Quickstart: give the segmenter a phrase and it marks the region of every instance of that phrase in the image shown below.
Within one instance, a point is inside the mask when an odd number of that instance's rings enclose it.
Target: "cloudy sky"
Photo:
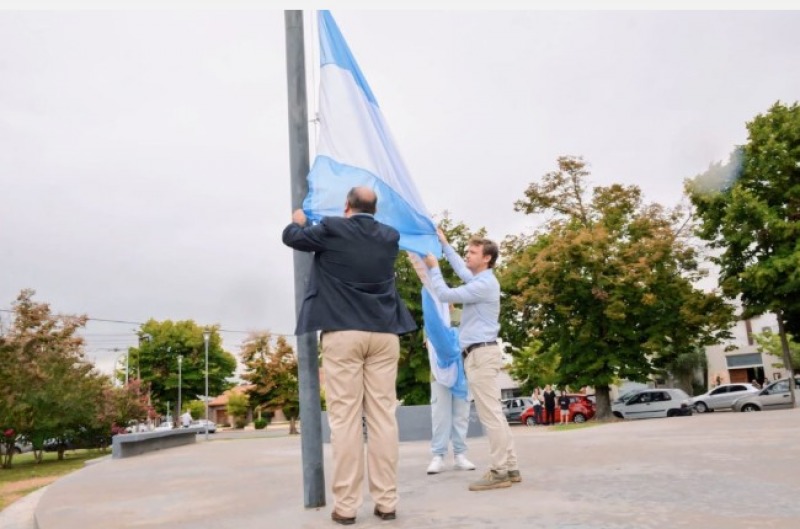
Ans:
[[[21,288],[31,288],[56,311],[130,323],[92,322],[86,330],[89,356],[105,369],[135,338],[136,323],[152,318],[218,323],[227,331],[269,330],[290,335],[294,327],[292,256],[279,237],[290,217],[284,16],[282,11],[5,11],[0,11],[0,309],[8,309]],[[559,155],[582,155],[590,164],[594,184],[619,183],[641,185],[647,200],[675,206],[681,199],[683,180],[726,158],[734,146],[746,140],[745,123],[777,100],[794,103],[800,90],[800,12],[716,11],[332,11],[374,91],[428,209],[435,214],[445,211],[474,228],[485,227],[495,239],[536,227],[536,220],[512,211],[528,184],[554,168]],[[245,332],[225,332],[225,347],[235,352]],[[315,110],[314,74],[309,68],[311,115]],[[315,47],[308,47],[308,63],[318,60]]]

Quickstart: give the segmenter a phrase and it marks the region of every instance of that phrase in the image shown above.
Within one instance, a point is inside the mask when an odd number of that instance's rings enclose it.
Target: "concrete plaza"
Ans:
[[[428,442],[422,441],[400,443],[399,500],[397,521],[382,521],[372,515],[373,506],[367,494],[354,527],[433,528],[479,528],[715,529],[795,527],[800,520],[800,409],[747,414],[724,412],[687,417],[610,423],[559,432],[546,427],[512,427],[524,481],[510,489],[481,492],[467,491],[469,481],[478,477],[489,457],[486,438],[470,439],[470,457],[480,468],[473,472],[448,470],[432,477],[424,473],[430,458]],[[87,467],[52,484],[40,496],[34,510],[38,529],[162,528],[167,529],[235,528],[240,529],[339,527],[330,520],[332,499],[327,485],[328,507],[304,509],[299,437],[275,437],[218,439],[120,460],[109,459]],[[330,479],[331,465],[330,445],[324,445],[326,479]]]

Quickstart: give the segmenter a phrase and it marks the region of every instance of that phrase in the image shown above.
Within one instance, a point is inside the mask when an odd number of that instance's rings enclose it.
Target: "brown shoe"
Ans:
[[[377,506],[374,509],[374,515],[378,517],[382,520],[392,520],[396,519],[396,511],[388,512],[383,512],[379,510]]]
[[[331,512],[331,517],[333,521],[341,525],[351,525],[355,523],[357,517],[347,517],[339,515],[335,510]]]
[[[510,480],[507,472],[500,472],[493,470],[489,470],[481,479],[470,484],[468,489],[471,491],[479,491],[511,487],[512,484]]]
[[[508,473],[509,480],[513,483],[520,483],[522,480],[521,475],[519,470],[509,470]]]

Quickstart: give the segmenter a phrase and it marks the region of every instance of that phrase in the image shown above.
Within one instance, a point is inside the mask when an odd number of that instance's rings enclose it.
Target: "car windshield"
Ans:
[[[619,401],[622,402],[626,403],[633,398],[643,391],[642,389],[636,389],[625,393],[624,394],[620,396]]]

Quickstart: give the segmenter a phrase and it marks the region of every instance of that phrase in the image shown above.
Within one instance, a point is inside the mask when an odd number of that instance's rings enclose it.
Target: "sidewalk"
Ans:
[[[466,486],[481,473],[452,470],[430,477],[424,473],[430,458],[428,442],[400,443],[399,500],[397,521],[383,522],[372,515],[373,506],[367,494],[355,527],[428,528],[555,528],[642,529],[646,528],[741,529],[797,526],[800,515],[800,409],[747,414],[717,413],[690,417],[612,423],[561,432],[542,427],[513,426],[523,482],[510,489],[470,493]],[[328,505],[318,509],[304,509],[299,437],[221,439],[120,460],[105,460],[52,483],[42,494],[35,511],[38,529],[162,528],[167,529],[229,528],[242,529],[339,527],[330,520],[332,498],[326,485]],[[470,458],[483,469],[489,457],[486,438],[470,440]],[[330,445],[325,445],[325,470],[328,481],[331,473]]]

